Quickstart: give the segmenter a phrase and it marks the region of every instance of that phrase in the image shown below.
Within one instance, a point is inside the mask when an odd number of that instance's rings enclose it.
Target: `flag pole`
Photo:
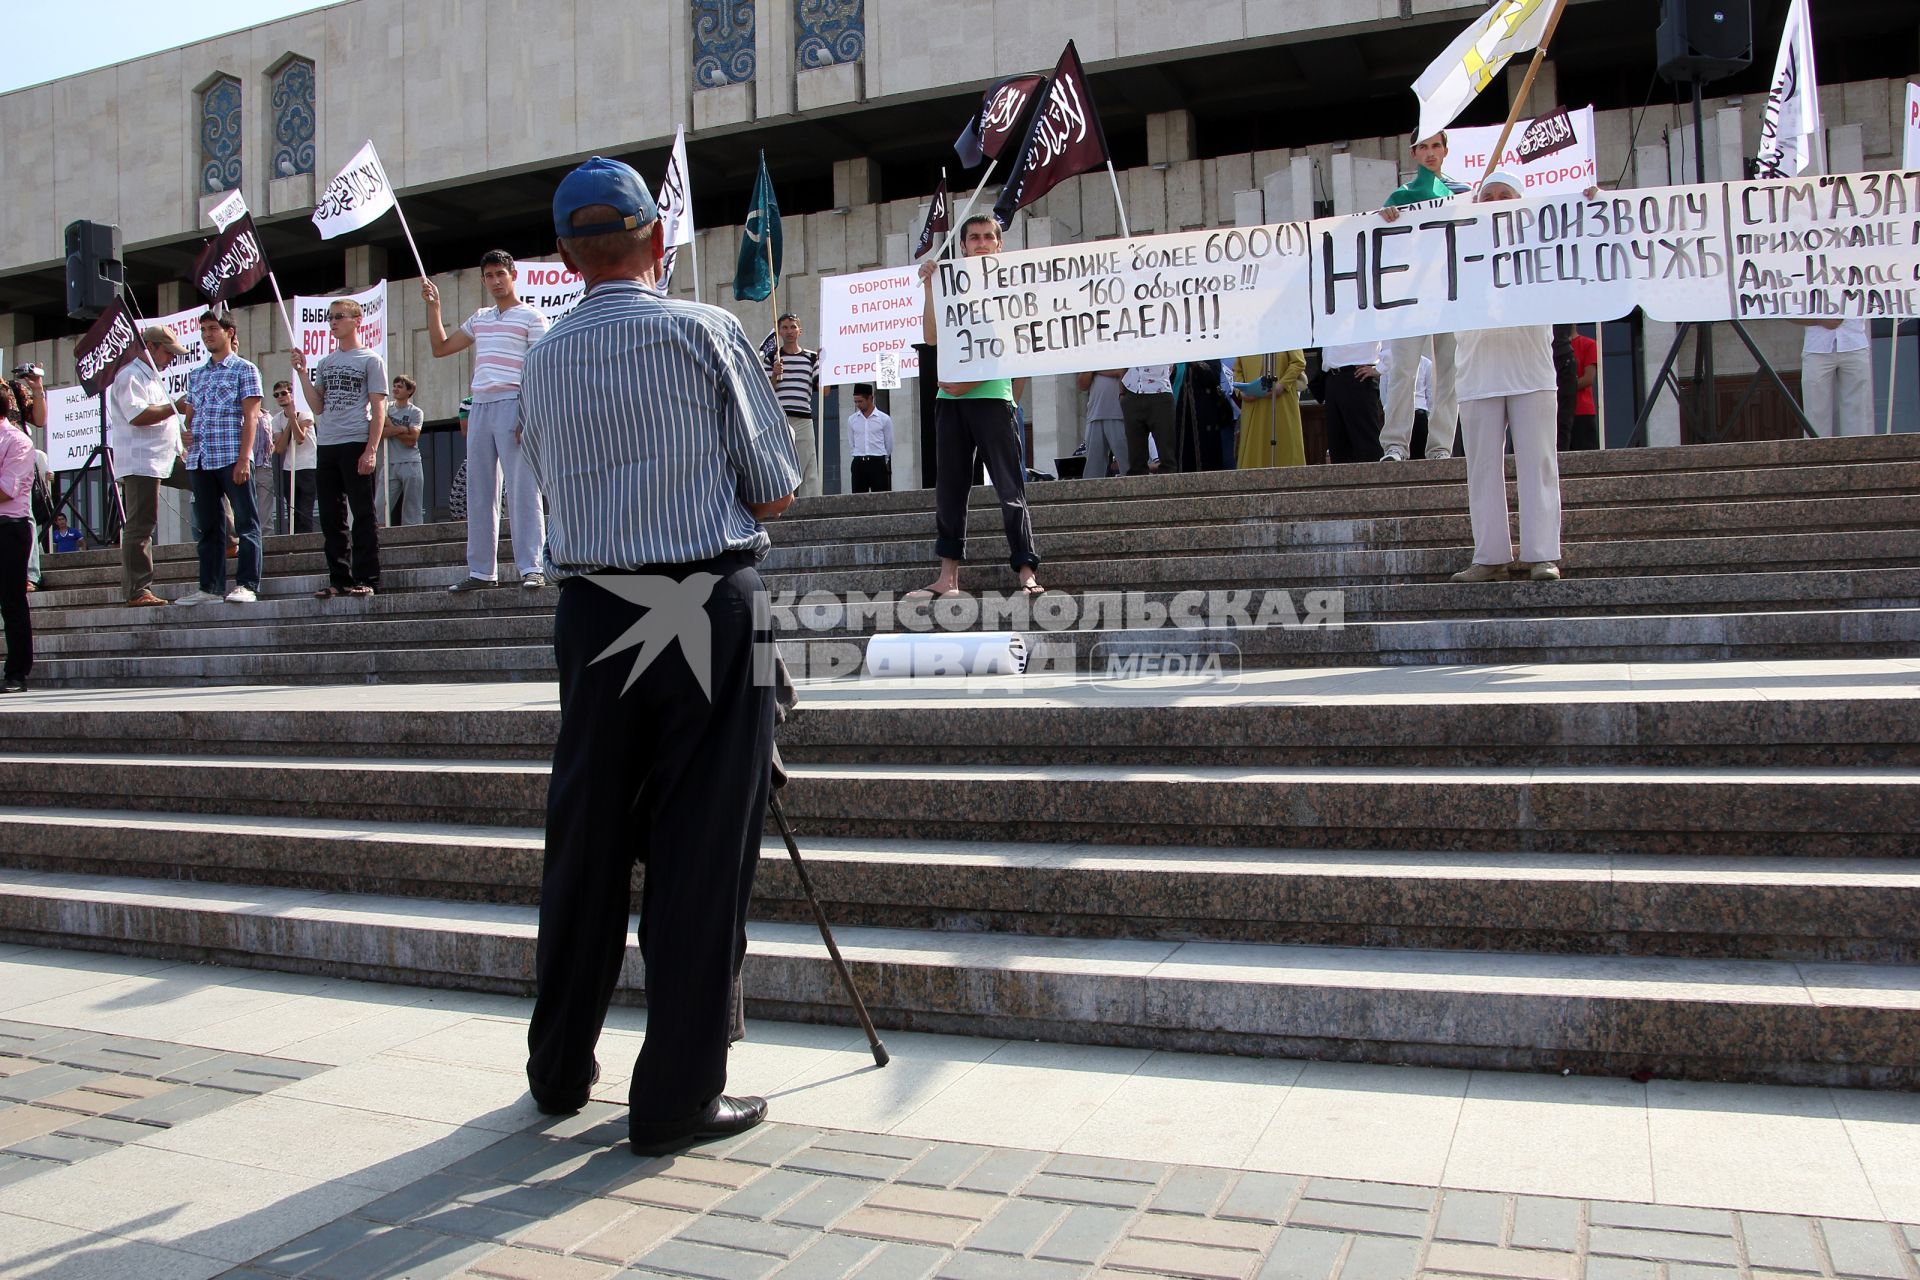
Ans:
[[[695,275],[694,288],[696,302],[701,302],[700,289],[700,275],[698,251],[698,230],[694,227],[689,244],[691,252],[692,264]],[[690,221],[690,200],[688,212]]]
[[[997,157],[990,162],[985,173],[960,214],[952,219],[946,238],[933,256],[937,259],[943,257],[977,202],[979,197],[996,169],[998,162]]]
[[[1885,434],[1892,435],[1894,430],[1895,407],[1897,396],[1901,330],[1901,318],[1896,316],[1893,320],[1893,338],[1889,369],[1888,392],[1885,427]]]
[[[1122,231],[1123,237],[1130,237],[1131,233],[1114,166],[1109,157],[1107,165],[1116,200],[1116,207]]]
[[[298,403],[306,403],[308,387],[301,385],[297,404],[291,405],[289,411],[287,454],[285,459],[289,476],[289,486],[287,518],[287,533],[292,534],[294,527],[294,509],[297,503],[297,468],[293,466],[298,442]],[[275,273],[270,269],[267,274],[276,298],[277,307],[289,340],[290,352],[298,347],[298,338],[291,323],[289,311]],[[304,383],[305,379],[290,363],[290,371],[296,383]]]
[[[415,259],[421,279],[427,278],[428,274],[424,268],[424,264],[405,216],[403,207],[395,191],[394,196],[394,209],[397,214],[407,241]]]
[[[1492,150],[1487,168],[1481,179],[1481,185],[1500,163],[1507,143],[1515,127],[1566,5],[1567,0],[1556,0],[1526,74],[1514,100],[1496,146]]]

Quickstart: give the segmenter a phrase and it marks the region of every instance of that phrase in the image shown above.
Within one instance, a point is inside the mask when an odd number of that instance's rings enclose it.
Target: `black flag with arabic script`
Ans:
[[[114,377],[122,367],[142,354],[137,328],[123,301],[116,299],[75,344],[74,353],[77,372],[82,386],[89,395],[97,395]]]
[[[991,86],[983,95],[981,102],[953,147],[966,169],[974,169],[989,159],[997,160],[1027,118],[1029,107],[1046,84],[1045,75],[1025,74],[1005,78]]]
[[[194,285],[210,306],[241,296],[266,279],[269,269],[249,213],[242,214],[206,244],[193,266],[191,276]]]
[[[993,213],[1003,226],[1009,225],[1015,212],[1043,196],[1061,181],[1108,163],[1110,153],[1074,42],[1068,42],[1045,95],[1039,104]]]
[[[928,214],[912,256],[916,261],[934,249],[941,237],[951,230],[951,209],[944,171],[929,207]]]

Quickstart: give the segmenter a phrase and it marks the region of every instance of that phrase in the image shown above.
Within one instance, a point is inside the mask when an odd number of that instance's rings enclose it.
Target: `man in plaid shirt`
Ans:
[[[199,588],[176,602],[184,606],[225,600],[234,604],[255,602],[262,575],[263,546],[256,501],[250,477],[262,403],[262,386],[257,368],[234,352],[236,328],[232,320],[209,311],[199,319],[201,334],[209,355],[209,361],[189,374],[187,395],[177,407],[186,419],[188,446],[186,463],[192,483],[193,517],[198,542]],[[239,550],[235,587],[226,591],[227,522],[222,497],[231,504]]]

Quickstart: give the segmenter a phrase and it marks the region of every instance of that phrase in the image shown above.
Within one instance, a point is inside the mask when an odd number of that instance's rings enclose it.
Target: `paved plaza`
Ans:
[[[1133,1275],[1288,1278],[1456,1276],[1696,1280],[1719,1276],[1920,1277],[1920,1153],[1920,1098],[1905,1094],[1342,1065],[891,1033],[892,1066],[877,1070],[855,1029],[757,1021],[735,1053],[731,1086],[770,1097],[773,1122],[747,1135],[666,1159],[638,1160],[623,1146],[625,1073],[645,1025],[642,1011],[616,1008],[599,1050],[607,1071],[587,1111],[557,1120],[536,1114],[522,1087],[526,1000],[63,950],[8,946],[0,956],[0,1274],[10,1277],[615,1277],[1068,1277]]]

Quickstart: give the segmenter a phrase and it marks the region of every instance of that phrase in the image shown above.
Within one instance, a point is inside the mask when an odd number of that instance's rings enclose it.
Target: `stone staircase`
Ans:
[[[810,682],[781,742],[794,776],[784,801],[876,1019],[889,1026],[1255,1054],[1915,1088],[1920,1079],[1920,565],[1913,522],[1920,436],[1567,456],[1567,582],[1454,586],[1441,580],[1468,557],[1460,463],[1385,465],[1035,485],[1034,512],[1049,583],[1075,593],[1285,590],[1343,592],[1345,629],[1204,627],[1192,637],[1235,644],[1246,668],[1228,684],[1074,679]],[[49,692],[0,703],[0,938],[495,990],[528,990],[553,705],[550,678],[550,592],[436,590],[462,573],[460,525],[391,531],[387,590],[363,605],[311,601],[312,539],[273,539],[261,604],[134,612],[116,608],[112,552],[58,558],[35,602]],[[929,494],[811,499],[776,526],[775,590],[886,593],[925,581]],[[770,844],[760,870],[746,986],[762,1016],[845,1020],[841,998],[781,848]],[[830,616],[783,643],[800,663],[879,624]],[[975,589],[1002,586],[996,513],[977,507]],[[1165,631],[1051,632],[1049,643],[1149,645]],[[173,553],[161,576],[180,581],[190,562]],[[641,985],[631,952],[624,998]]]

